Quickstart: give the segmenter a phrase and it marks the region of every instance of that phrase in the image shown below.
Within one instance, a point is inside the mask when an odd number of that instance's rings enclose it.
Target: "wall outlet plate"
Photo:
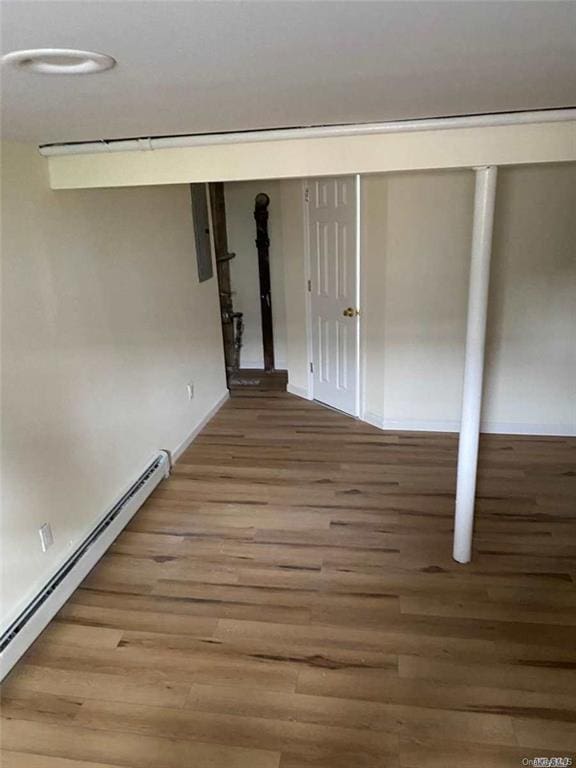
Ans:
[[[39,532],[41,543],[42,551],[46,552],[53,543],[53,535],[51,527],[49,523],[45,523],[39,528]]]
[[[193,382],[189,382],[187,385],[187,389],[188,397],[190,400],[194,398],[194,386]]]

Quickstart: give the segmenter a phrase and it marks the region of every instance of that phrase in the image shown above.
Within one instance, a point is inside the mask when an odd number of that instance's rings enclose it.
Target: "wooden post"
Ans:
[[[258,254],[261,310],[264,367],[267,372],[275,369],[272,313],[270,272],[269,261],[269,248],[270,242],[268,234],[268,208],[270,200],[267,194],[259,193],[255,199],[254,217],[256,222],[256,243]]]
[[[224,186],[222,182],[209,183],[210,202],[215,254],[219,291],[224,352],[227,377],[234,369],[237,356],[235,349],[234,316],[232,297],[230,273],[230,260],[232,256],[228,251]]]

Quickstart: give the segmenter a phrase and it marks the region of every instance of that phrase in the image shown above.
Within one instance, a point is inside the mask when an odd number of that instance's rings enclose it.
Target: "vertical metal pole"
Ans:
[[[480,421],[482,400],[484,358],[493,225],[497,174],[497,166],[475,168],[476,178],[473,228],[469,285],[467,330],[461,423],[459,443],[453,556],[456,561],[467,564],[471,559]]]

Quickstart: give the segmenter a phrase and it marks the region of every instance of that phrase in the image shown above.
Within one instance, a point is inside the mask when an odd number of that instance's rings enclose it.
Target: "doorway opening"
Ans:
[[[360,359],[359,200],[360,180],[358,175],[326,178],[213,183],[208,185],[211,230],[216,262],[228,386],[230,390],[269,389],[285,390],[358,417],[360,413],[359,363]]]
[[[227,382],[229,390],[286,390],[288,374],[276,350],[273,296],[270,259],[271,248],[275,247],[270,238],[270,216],[271,196],[262,189],[254,194],[254,183],[232,183],[226,185],[220,182],[208,184],[212,228],[219,292]],[[279,290],[277,294],[281,311],[283,295]]]

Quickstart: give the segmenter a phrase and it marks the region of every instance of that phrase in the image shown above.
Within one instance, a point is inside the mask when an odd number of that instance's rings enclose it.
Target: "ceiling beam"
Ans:
[[[447,128],[361,134],[261,140],[132,151],[98,152],[91,154],[55,155],[48,157],[52,189],[116,187],[279,178],[290,178],[435,169],[465,168],[488,165],[514,165],[576,161],[576,119],[559,122]]]

